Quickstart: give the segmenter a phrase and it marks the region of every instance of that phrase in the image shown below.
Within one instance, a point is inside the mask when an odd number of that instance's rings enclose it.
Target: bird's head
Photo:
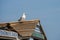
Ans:
[[[25,11],[22,16],[22,18],[26,19],[24,18],[26,18]]]

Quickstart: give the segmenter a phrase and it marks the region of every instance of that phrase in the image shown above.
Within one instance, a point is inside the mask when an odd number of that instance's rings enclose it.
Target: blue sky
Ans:
[[[0,0],[0,22],[7,22],[16,21],[21,17],[23,12],[26,12],[27,18],[26,17],[27,20],[36,19],[40,19],[42,25],[48,39],[49,40],[60,40],[60,30],[59,32],[60,28],[60,0]]]

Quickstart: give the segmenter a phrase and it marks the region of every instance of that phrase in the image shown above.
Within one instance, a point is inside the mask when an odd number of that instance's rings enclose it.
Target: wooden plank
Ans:
[[[34,31],[35,28],[37,23],[39,22],[37,21],[25,21],[23,22],[15,23],[11,23],[11,25],[20,35],[25,36],[31,36],[33,31]],[[33,30],[28,30],[31,29]]]
[[[14,25],[21,24],[21,25],[24,24],[22,25],[26,24],[30,23],[28,24],[32,23],[36,23],[40,20],[30,20],[28,21],[19,21],[11,22],[7,22],[1,23],[0,22],[0,27],[5,27],[7,24],[8,23],[12,26]]]
[[[38,20],[32,20],[30,21],[22,21],[18,22],[20,21],[16,22],[9,22],[10,25],[8,26],[10,26],[14,29],[12,30],[15,30],[20,34],[23,36],[31,36],[33,31],[35,30],[27,30],[30,29],[35,29],[36,24],[40,21]],[[5,22],[4,25],[6,24]],[[1,27],[1,23],[0,25]]]
[[[25,36],[31,36],[33,32],[33,31],[29,32],[19,32],[20,35]]]
[[[19,26],[21,25],[14,25],[16,26],[12,26],[15,30],[19,30],[28,29],[34,29],[36,27],[33,25],[25,25]]]
[[[27,32],[34,31],[34,29],[25,29],[21,30],[17,30],[20,32]]]
[[[8,24],[5,23],[1,23],[3,24],[0,24],[0,27],[4,27]]]

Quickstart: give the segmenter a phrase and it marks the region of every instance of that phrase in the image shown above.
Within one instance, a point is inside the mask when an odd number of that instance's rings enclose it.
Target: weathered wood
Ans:
[[[25,36],[31,36],[33,31],[34,31],[35,28],[38,22],[38,20],[33,20],[35,21],[24,21],[16,23],[9,23],[12,25],[10,26],[14,28],[13,29],[17,31],[20,35]]]
[[[31,36],[33,31],[34,31],[34,30],[36,26],[39,21],[40,20],[32,20],[28,21],[23,21],[13,22],[9,22],[9,27],[10,25],[12,29],[8,29],[10,30],[14,30],[17,31],[20,35],[25,36]],[[7,26],[7,23],[2,23],[4,24],[0,24],[1,28],[3,25],[4,27]]]
[[[1,22],[0,27],[4,27],[8,24],[5,23],[2,23]]]

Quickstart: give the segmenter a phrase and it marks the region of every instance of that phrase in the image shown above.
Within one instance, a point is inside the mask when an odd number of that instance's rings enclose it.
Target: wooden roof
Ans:
[[[35,28],[37,23],[40,21],[38,20],[31,20],[29,21],[22,21],[18,22],[20,21],[16,22],[9,22],[10,26],[20,34],[20,35],[25,36],[31,36],[33,31],[34,31]],[[0,23],[0,27],[5,27],[7,24],[8,23]]]

